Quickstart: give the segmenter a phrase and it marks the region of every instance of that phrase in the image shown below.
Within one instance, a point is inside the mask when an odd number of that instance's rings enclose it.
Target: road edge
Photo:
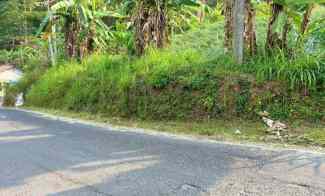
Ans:
[[[0,107],[8,110],[14,110],[34,114],[38,115],[41,118],[56,120],[68,123],[76,123],[101,128],[110,131],[135,133],[153,136],[169,138],[179,140],[185,140],[193,142],[211,144],[219,144],[235,146],[242,147],[255,148],[263,150],[274,151],[295,151],[305,153],[309,153],[325,155],[325,148],[312,146],[313,147],[305,147],[286,144],[264,143],[257,143],[246,141],[224,141],[207,138],[203,136],[198,136],[187,134],[166,132],[152,129],[137,128],[133,127],[120,126],[109,123],[98,122],[91,120],[87,120],[73,117],[61,116],[48,112],[40,111],[33,109],[5,107]]]

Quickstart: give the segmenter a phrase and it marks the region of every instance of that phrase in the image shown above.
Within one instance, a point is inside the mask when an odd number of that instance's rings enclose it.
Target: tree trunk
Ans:
[[[71,58],[76,58],[78,55],[77,45],[78,45],[77,39],[78,29],[78,25],[72,20],[74,19],[67,19],[66,23],[65,24],[65,39],[66,51],[66,55]]]
[[[167,25],[166,10],[165,5],[165,1],[157,1],[154,6],[150,4],[146,4],[146,1],[140,1],[138,4],[137,11],[136,11],[134,23],[135,23],[135,46],[137,55],[141,55],[144,54],[145,50],[148,46],[153,45],[158,48],[163,48],[168,40]]]
[[[244,53],[243,55],[244,49],[244,41],[245,21],[245,0],[235,0],[233,12],[233,33],[234,31],[233,38],[233,47],[234,55],[235,59],[238,64],[242,64],[243,63]]]
[[[268,51],[274,48],[279,44],[276,43],[279,43],[279,35],[275,32],[273,32],[273,28],[280,14],[283,10],[283,6],[279,4],[275,3],[274,3],[270,6],[272,6],[272,12],[271,16],[269,20],[268,27],[266,43],[266,50],[268,50]]]
[[[245,3],[246,14],[245,19],[245,31],[244,36],[245,40],[245,44],[251,56],[255,55],[257,52],[256,30],[256,26],[255,22],[256,18],[256,12],[251,2],[251,0],[246,0]]]
[[[224,40],[224,44],[225,52],[231,52],[232,50],[233,29],[233,12],[234,0],[224,0],[224,8],[225,24],[224,29],[225,33]]]
[[[200,23],[202,23],[204,21],[205,17],[205,6],[207,5],[208,1],[206,0],[201,0],[202,5],[198,13],[199,24]]]
[[[303,35],[306,33],[310,20],[310,16],[311,18],[312,11],[314,7],[314,5],[312,4],[310,5],[309,5],[303,16],[303,20],[301,26],[301,35]]]
[[[156,14],[154,14],[154,20],[156,21],[154,25],[154,31],[155,36],[154,38],[156,43],[156,47],[158,48],[162,48],[164,47],[166,42],[167,42],[167,34],[166,30],[167,25],[166,12],[164,3],[162,3],[159,7]]]
[[[145,24],[148,19],[148,11],[149,10],[145,9],[144,3],[142,0],[141,3],[140,1],[137,8],[136,9],[137,13],[135,15],[135,47],[136,51],[139,56],[143,54],[145,49],[145,36],[143,31],[144,29]]]
[[[82,59],[86,56],[90,54],[94,51],[94,44],[95,28],[94,24],[92,23],[89,31],[88,31],[86,36],[79,41],[79,46],[78,51],[79,49],[79,53],[78,57],[81,59]]]
[[[50,61],[51,59],[51,64],[52,66],[56,65],[57,46],[56,43],[56,26],[57,25],[53,24],[51,26],[51,34],[48,38],[49,51]],[[48,0],[48,2],[47,10],[49,14],[51,11],[51,4],[50,0]],[[54,15],[50,14],[50,21],[53,21],[53,16]]]
[[[287,19],[283,27],[282,35],[282,39],[279,41],[281,41],[280,44],[280,48],[282,49],[286,49],[287,51],[288,47],[287,41],[288,35],[288,34],[291,28],[291,25],[289,19]]]

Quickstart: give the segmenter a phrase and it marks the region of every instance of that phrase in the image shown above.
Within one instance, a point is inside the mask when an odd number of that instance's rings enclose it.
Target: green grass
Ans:
[[[55,107],[61,105],[60,100],[65,96],[67,91],[73,83],[73,79],[77,78],[78,74],[84,70],[84,66],[73,62],[68,65],[62,65],[58,67],[53,68],[47,71],[48,72],[39,79],[43,85],[32,86],[31,90],[27,93],[34,94],[33,99],[29,99],[31,104],[35,103],[45,107],[47,106],[51,107]],[[28,100],[28,94],[27,97]]]
[[[208,58],[199,51],[194,49],[174,50],[161,50],[163,51],[152,50],[148,51],[147,55],[138,59],[131,59],[121,56],[113,56],[96,54],[90,57],[80,64],[72,62],[52,68],[35,83],[28,92],[26,98],[28,105],[52,108],[58,108],[96,113],[112,114],[118,116],[136,117],[146,119],[202,119],[225,118],[234,116],[249,119],[256,119],[256,113],[263,110],[268,110],[273,118],[288,119],[304,119],[317,121],[324,119],[324,100],[321,93],[324,86],[322,73],[323,65],[316,66],[307,60],[302,66],[291,62],[284,64],[285,60],[273,61],[275,65],[265,60],[256,60],[257,65],[252,69],[253,62],[249,65],[244,65],[240,68],[233,63],[231,59],[224,56],[218,56],[213,59]]]

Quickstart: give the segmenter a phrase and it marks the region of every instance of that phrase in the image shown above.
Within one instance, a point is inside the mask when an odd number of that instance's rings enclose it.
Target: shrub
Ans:
[[[40,80],[35,83],[27,95],[26,99],[30,101],[28,103],[36,106],[53,107],[60,107],[61,105],[60,100],[65,96],[67,91],[81,72],[85,70],[85,66],[81,64],[75,62],[71,62],[57,67],[53,67],[48,70],[46,74],[41,77]]]
[[[274,118],[286,119],[291,118],[299,118],[322,119],[324,115],[324,107],[321,106],[325,100],[317,100],[318,95],[310,94],[309,99],[299,99],[303,96],[299,91],[289,90],[291,85],[282,85],[287,83],[286,78],[264,78],[259,81],[255,79],[254,72],[259,70],[249,70],[249,64],[239,69],[235,66],[231,66],[231,62],[221,55],[219,60],[206,59],[200,52],[194,50],[172,51],[162,50],[164,51],[150,50],[145,57],[137,59],[129,59],[122,56],[112,56],[96,54],[90,57],[80,64],[74,63],[69,63],[56,67],[51,68],[31,89],[27,95],[27,104],[43,107],[58,107],[64,109],[79,111],[85,111],[109,115],[159,119],[193,119],[227,117],[235,116],[249,118],[255,118],[258,111],[265,110],[269,111]],[[316,115],[299,106],[307,104],[310,110],[318,111]],[[266,62],[262,61],[261,70]]]
[[[15,85],[10,85],[8,84],[4,86],[5,90],[5,94],[3,102],[4,107],[5,106],[15,106],[16,100],[17,95],[19,94],[19,90],[17,89]]]
[[[77,110],[96,111],[101,111],[105,110],[105,105],[113,104],[111,100],[122,92],[123,94],[125,86],[129,86],[130,79],[129,76],[130,69],[127,63],[129,60],[119,56],[112,57],[107,55],[94,55],[86,60],[83,64],[85,65],[86,69],[81,73],[78,76],[67,93],[67,96],[62,100],[65,107],[69,109]],[[123,95],[119,97],[123,100]],[[114,108],[114,105],[110,106]]]
[[[324,84],[325,63],[320,56],[306,55],[301,54],[294,58],[287,57],[283,54],[280,54],[272,57],[264,56],[259,56],[248,62],[243,66],[238,68],[245,72],[250,73],[256,75],[256,79],[260,81],[269,81],[276,80],[285,81],[285,82],[291,90],[298,89],[311,90],[315,90],[317,87],[325,85]]]

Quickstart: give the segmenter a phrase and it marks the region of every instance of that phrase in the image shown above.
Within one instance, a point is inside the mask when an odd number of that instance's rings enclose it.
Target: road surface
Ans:
[[[194,195],[237,196],[312,196],[325,196],[325,154],[291,150],[277,150],[248,146],[209,142],[192,139],[186,139],[168,136],[148,134],[130,131],[120,131],[77,122],[64,121],[47,117],[34,113],[8,109],[0,109],[0,196],[41,196],[45,195],[56,196],[91,196],[96,195],[131,196],[162,196],[171,195],[190,196]]]

